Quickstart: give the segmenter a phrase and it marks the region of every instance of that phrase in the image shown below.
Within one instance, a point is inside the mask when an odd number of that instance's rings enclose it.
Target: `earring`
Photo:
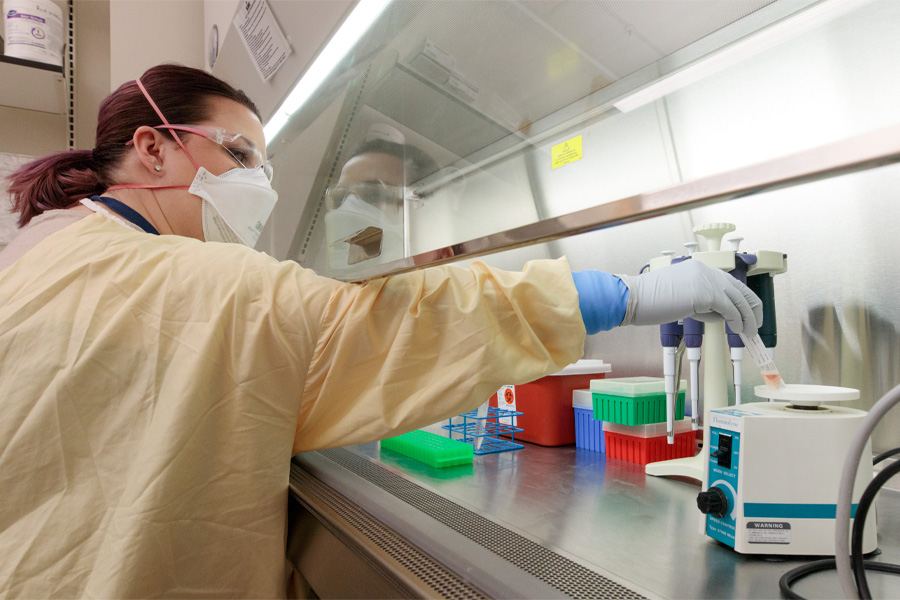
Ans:
[[[154,168],[156,170],[154,171],[160,172],[162,170],[162,166],[157,164]]]

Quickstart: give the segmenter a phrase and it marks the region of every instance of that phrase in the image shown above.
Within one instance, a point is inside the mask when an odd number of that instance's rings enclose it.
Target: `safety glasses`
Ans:
[[[358,198],[367,204],[386,212],[393,212],[401,209],[403,204],[404,187],[390,186],[379,180],[375,182],[354,183],[333,185],[326,192],[326,209],[331,210],[338,209],[344,203],[345,199],[351,196]]]
[[[261,168],[270,182],[273,176],[273,166],[267,162],[259,148],[251,141],[240,133],[233,133],[223,128],[203,125],[160,125],[153,128],[182,131],[205,137],[224,148],[235,161],[242,167],[248,169]]]

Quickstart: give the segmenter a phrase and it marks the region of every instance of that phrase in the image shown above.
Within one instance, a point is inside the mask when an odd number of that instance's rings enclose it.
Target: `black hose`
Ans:
[[[873,465],[877,464],[882,461],[890,457],[895,455],[900,454],[900,447],[890,450],[886,451],[876,456],[873,460]]]
[[[851,564],[859,595],[862,600],[871,600],[871,594],[865,574],[865,570],[872,570],[900,574],[900,565],[868,561],[863,559],[862,545],[866,518],[876,495],[885,484],[889,480],[900,471],[900,460],[885,468],[870,482],[859,501],[853,522],[851,546]],[[798,580],[813,573],[836,568],[836,563],[832,558],[812,562],[793,569],[783,575],[779,581],[779,588],[784,598],[806,600],[794,591],[791,586]],[[900,447],[878,455],[872,462],[876,464],[892,456],[900,454]]]
[[[853,521],[851,541],[851,565],[861,600],[871,600],[871,593],[866,579],[862,548],[864,527],[867,515],[876,495],[889,479],[900,472],[900,460],[885,468],[869,483],[861,497]],[[892,565],[886,565],[898,567],[896,572],[900,572],[900,566]]]
[[[783,597],[788,599],[797,600],[806,600],[801,596],[792,590],[792,586],[794,582],[810,574],[831,569],[836,569],[836,564],[834,559],[826,559],[805,564],[791,570],[784,574],[779,581],[779,587]]]
[[[792,600],[807,600],[792,590],[792,586],[796,581],[810,574],[836,568],[836,564],[834,559],[826,559],[808,563],[785,573],[779,580],[779,587],[783,597]],[[867,570],[873,570],[900,574],[900,566],[870,561],[864,561],[864,568]]]

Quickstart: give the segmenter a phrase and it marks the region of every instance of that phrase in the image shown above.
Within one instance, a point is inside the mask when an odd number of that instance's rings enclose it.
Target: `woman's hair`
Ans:
[[[431,157],[418,147],[408,144],[402,144],[382,139],[371,139],[363,142],[351,153],[347,160],[363,154],[374,153],[382,153],[400,158],[404,162],[405,178],[405,184],[410,186],[438,170],[438,165]]]
[[[27,163],[9,177],[9,191],[15,210],[20,213],[18,224],[22,228],[34,217],[47,210],[68,208],[83,198],[101,193],[116,182],[111,177],[130,148],[126,145],[138,127],[162,125],[162,121],[134,81],[128,81],[108,96],[100,105],[94,149],[59,152]],[[259,111],[246,94],[204,71],[175,64],[163,64],[148,70],[139,78],[149,94],[169,122],[175,124],[193,124],[208,118],[210,110],[209,101],[214,95],[238,102],[260,117]],[[169,130],[160,130],[162,134],[171,137]]]

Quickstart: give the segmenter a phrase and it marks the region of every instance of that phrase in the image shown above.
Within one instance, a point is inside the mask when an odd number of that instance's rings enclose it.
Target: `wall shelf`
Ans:
[[[0,106],[4,106],[55,114],[66,114],[65,89],[65,78],[62,67],[49,64],[6,56],[0,56],[0,79],[3,83],[0,87]]]

